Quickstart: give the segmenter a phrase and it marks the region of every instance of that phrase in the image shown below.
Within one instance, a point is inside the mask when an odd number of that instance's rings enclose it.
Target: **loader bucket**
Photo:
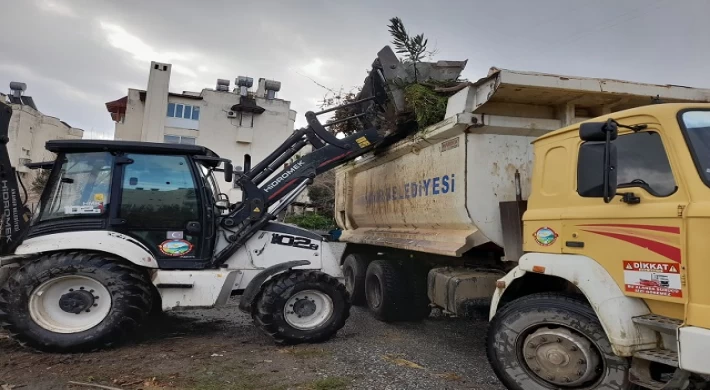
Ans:
[[[12,254],[16,247],[20,244],[25,232],[29,226],[29,211],[24,205],[21,199],[17,175],[15,169],[11,164],[8,150],[9,134],[9,124],[12,113],[12,107],[0,102],[0,256]]]
[[[403,131],[411,128],[412,111],[406,102],[403,87],[415,81],[414,64],[400,61],[394,52],[388,45],[379,51],[370,71],[358,96],[358,100],[373,97],[376,93],[372,86],[377,84],[372,82],[373,77],[380,79],[385,86],[388,98],[385,103],[385,113],[383,117],[373,123],[377,127],[382,129],[389,135],[394,132]],[[425,84],[457,80],[467,63],[467,61],[451,61],[421,62],[416,65],[417,74],[416,81]],[[367,102],[353,110],[353,114],[364,112],[370,108],[373,102]]]

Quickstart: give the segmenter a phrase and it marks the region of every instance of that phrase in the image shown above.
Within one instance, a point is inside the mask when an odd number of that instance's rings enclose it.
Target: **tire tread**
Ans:
[[[43,255],[27,263],[14,273],[0,289],[0,326],[7,330],[15,340],[22,344],[39,350],[53,352],[77,352],[97,350],[114,345],[136,330],[150,311],[152,303],[149,278],[144,271],[120,258],[109,254],[79,251],[67,251]],[[29,295],[29,291],[21,292],[29,284],[34,286],[57,275],[70,274],[79,270],[86,274],[96,273],[96,269],[101,269],[117,287],[108,288],[120,292],[124,309],[120,316],[116,316],[115,324],[100,334],[93,337],[84,337],[82,341],[74,345],[68,345],[52,341],[52,337],[46,335],[42,341],[28,332],[27,326],[17,323],[11,313],[22,308],[13,308],[13,296],[24,293]],[[27,311],[27,321],[31,320]]]

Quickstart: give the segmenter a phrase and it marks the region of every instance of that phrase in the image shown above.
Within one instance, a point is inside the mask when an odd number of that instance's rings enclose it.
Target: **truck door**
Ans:
[[[562,252],[581,254],[596,260],[603,266],[627,295],[645,299],[654,313],[676,318],[684,318],[683,304],[687,294],[684,275],[685,257],[683,251],[684,226],[680,211],[688,204],[688,195],[679,181],[678,167],[668,155],[668,142],[664,142],[663,135],[651,126],[648,130],[620,135],[614,142],[618,152],[617,174],[619,186],[616,194],[631,193],[625,202],[619,194],[608,205],[598,198],[587,198],[580,196],[576,189],[570,196],[569,206],[563,213]]]
[[[122,178],[120,179],[121,193],[115,228],[138,239],[152,251],[162,268],[199,268],[205,259],[209,257],[209,245],[204,245],[203,220],[204,211],[201,206],[201,197],[196,184],[199,178],[188,156],[133,154],[126,154]]]

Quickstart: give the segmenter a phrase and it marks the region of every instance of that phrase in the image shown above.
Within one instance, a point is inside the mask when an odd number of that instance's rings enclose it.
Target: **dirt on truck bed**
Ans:
[[[433,318],[415,323],[386,324],[376,321],[363,308],[353,308],[352,315],[344,329],[332,340],[316,345],[278,346],[253,326],[249,317],[238,310],[236,298],[228,306],[218,309],[189,311],[160,315],[151,319],[133,341],[112,349],[85,354],[43,354],[20,346],[0,332],[0,389],[92,389],[88,386],[71,384],[77,382],[107,386],[119,389],[192,389],[208,390],[229,389],[301,389],[324,390],[357,389],[503,389],[488,366],[484,350],[485,320]]]

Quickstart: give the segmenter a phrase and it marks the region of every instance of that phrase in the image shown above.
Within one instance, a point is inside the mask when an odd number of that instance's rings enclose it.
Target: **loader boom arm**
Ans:
[[[212,258],[212,266],[220,266],[257,231],[273,219],[293,201],[310,184],[316,176],[366,153],[371,150],[382,141],[383,137],[377,127],[372,126],[368,118],[382,112],[388,99],[385,80],[381,68],[373,67],[367,81],[372,92],[369,97],[350,103],[318,112],[309,112],[305,114],[308,123],[307,127],[297,130],[281,145],[256,166],[247,172],[237,173],[237,186],[243,190],[243,201],[233,206],[231,212],[221,220],[221,227],[232,233],[228,236],[229,244]],[[359,120],[365,129],[346,137],[339,139],[325,128],[334,122],[325,125],[321,124],[317,116],[350,106],[369,107],[366,111],[338,121]],[[299,151],[310,144],[314,150],[304,156],[288,163]],[[283,167],[278,174],[273,173]]]
[[[17,174],[15,169],[11,164],[8,148],[9,138],[9,125],[12,112],[12,108],[4,103],[0,102],[0,256],[11,254],[20,243],[29,226],[29,211],[22,202]]]

